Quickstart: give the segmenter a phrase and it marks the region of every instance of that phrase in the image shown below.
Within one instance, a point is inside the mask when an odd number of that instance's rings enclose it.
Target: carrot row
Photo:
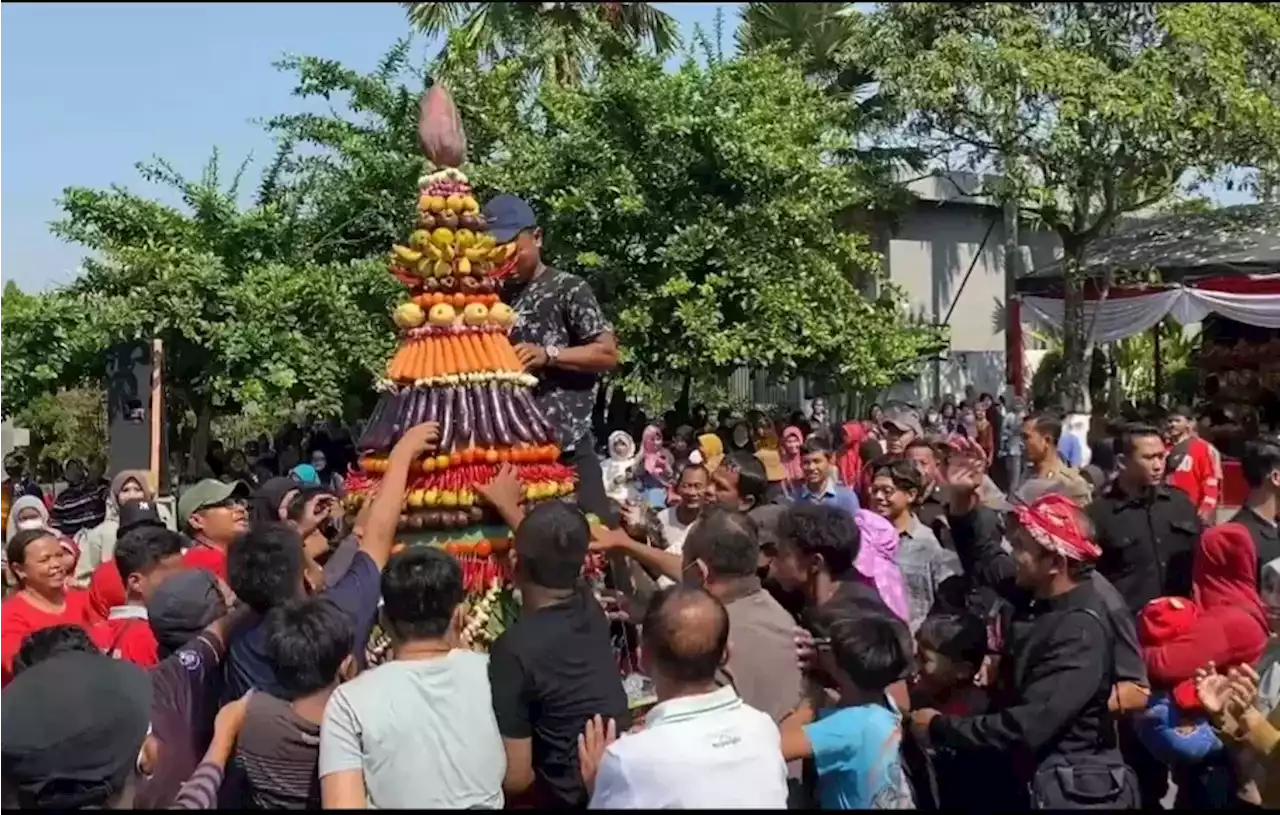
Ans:
[[[395,381],[427,379],[443,375],[501,371],[518,372],[524,371],[509,341],[502,335],[465,333],[433,336],[406,341],[399,347],[388,366],[388,378]]]

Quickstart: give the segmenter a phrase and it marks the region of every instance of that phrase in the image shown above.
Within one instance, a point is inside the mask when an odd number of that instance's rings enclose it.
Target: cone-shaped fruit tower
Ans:
[[[392,315],[399,332],[399,345],[379,386],[382,394],[358,444],[361,455],[358,469],[348,481],[350,505],[355,509],[367,498],[386,468],[388,452],[407,428],[430,420],[439,423],[438,449],[414,463],[398,530],[407,545],[436,545],[455,555],[463,567],[469,605],[467,637],[471,645],[482,648],[497,637],[514,612],[507,569],[510,531],[479,498],[477,487],[492,480],[503,463],[513,464],[523,485],[526,504],[567,496],[574,491],[574,471],[560,463],[555,431],[529,393],[537,378],[526,373],[507,336],[516,315],[499,297],[500,282],[514,267],[514,244],[496,244],[466,177],[456,168],[465,157],[465,138],[446,89],[436,84],[423,99],[420,136],[428,156],[439,169],[419,179],[418,228],[390,252],[390,271],[406,285],[409,296]]]

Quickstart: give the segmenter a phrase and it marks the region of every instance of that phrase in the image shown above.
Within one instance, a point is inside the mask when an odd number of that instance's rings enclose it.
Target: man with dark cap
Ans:
[[[517,355],[528,371],[539,377],[533,395],[540,409],[556,430],[563,461],[578,469],[579,501],[585,512],[595,514],[613,528],[618,519],[607,498],[591,432],[591,418],[598,375],[615,369],[618,361],[618,348],[613,329],[587,283],[577,276],[548,267],[541,258],[543,232],[530,205],[513,195],[498,195],[484,209],[490,233],[499,244],[514,242],[513,266],[502,298],[515,310],[516,320],[510,336]]]
[[[158,505],[149,500],[127,501],[119,507],[118,525],[108,558],[93,570],[88,583],[90,605],[96,617],[101,620],[107,619],[112,608],[125,605],[127,601],[125,585],[114,557],[116,543],[131,532],[145,528],[166,529],[165,524],[158,512]]]
[[[149,624],[156,639],[160,661],[151,673],[155,691],[149,714],[153,735],[163,745],[149,780],[139,789],[136,806],[143,809],[161,809],[171,806],[183,784],[195,770],[210,739],[223,685],[223,663],[231,635],[253,617],[251,612],[243,606],[228,614],[230,591],[205,569],[190,569],[169,577],[151,593],[146,606]]]
[[[896,406],[887,412],[881,426],[887,442],[888,454],[898,457],[904,456],[907,447],[915,440],[923,437],[924,433],[917,412],[907,406]]]
[[[75,652],[57,655],[24,671],[6,689],[0,700],[4,729],[2,757],[6,807],[46,809],[132,808],[141,774],[150,771],[155,744],[148,731],[152,691],[150,679],[142,668],[98,654]]]

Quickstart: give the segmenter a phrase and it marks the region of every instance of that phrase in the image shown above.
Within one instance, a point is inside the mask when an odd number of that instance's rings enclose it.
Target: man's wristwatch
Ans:
[[[553,366],[557,360],[561,350],[556,345],[548,345],[543,349],[547,359],[547,366]]]

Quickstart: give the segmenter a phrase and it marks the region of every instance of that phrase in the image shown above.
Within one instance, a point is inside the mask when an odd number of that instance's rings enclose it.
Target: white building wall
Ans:
[[[1004,251],[1005,233],[999,208],[962,202],[945,203],[922,200],[905,216],[887,242],[886,265],[889,279],[904,291],[911,314],[925,321],[948,324],[951,347],[948,356],[929,366],[917,382],[898,385],[884,397],[922,403],[936,401],[949,392],[962,399],[967,388],[999,394],[1004,391],[1006,337]],[[1051,261],[1060,250],[1056,236],[1049,232],[1028,230],[1024,225],[1019,234],[1024,271]]]

